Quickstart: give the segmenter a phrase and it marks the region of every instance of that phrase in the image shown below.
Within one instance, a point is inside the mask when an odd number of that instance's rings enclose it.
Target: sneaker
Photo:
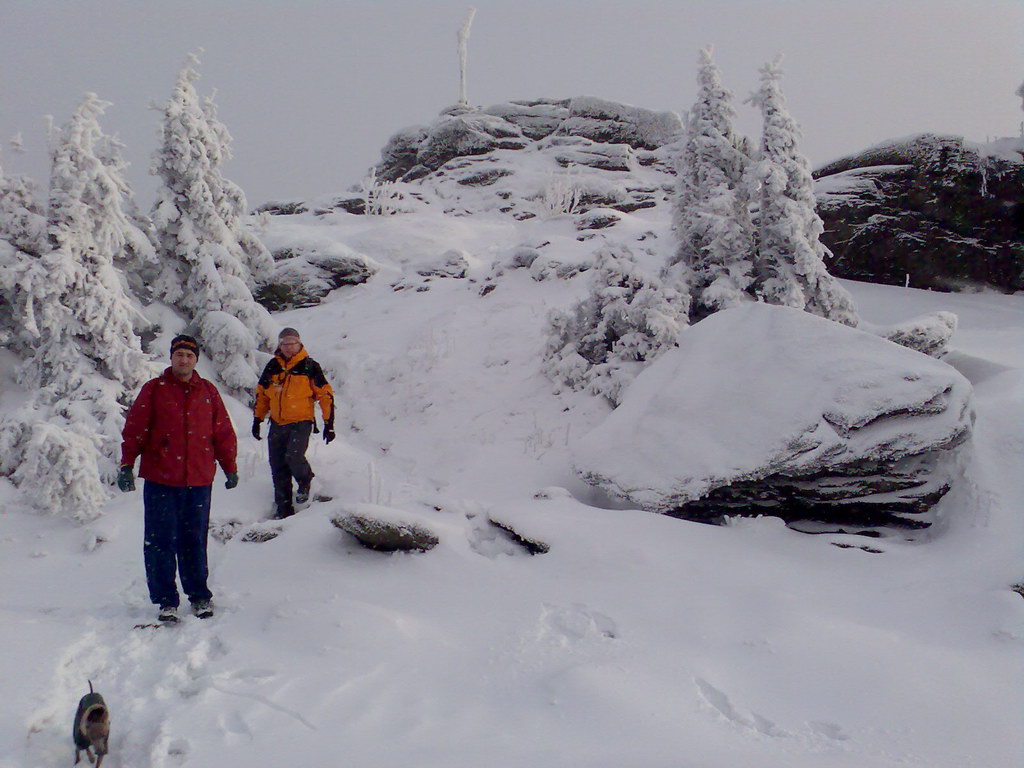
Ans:
[[[214,614],[212,603],[210,600],[199,600],[191,603],[193,615],[200,619],[206,619],[212,617]]]
[[[295,502],[298,504],[304,504],[309,501],[311,483],[311,479],[305,482],[299,482],[295,497]]]
[[[179,619],[177,606],[166,605],[160,607],[158,615],[158,620],[163,623],[177,623],[181,619]]]

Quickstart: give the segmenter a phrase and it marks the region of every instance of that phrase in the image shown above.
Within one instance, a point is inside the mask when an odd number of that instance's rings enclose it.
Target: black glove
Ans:
[[[254,418],[252,426],[252,434],[254,438],[258,441],[262,439],[260,434],[261,428],[261,420],[258,418]]]
[[[226,473],[225,489],[232,489],[237,486],[239,481],[239,477],[237,473]]]
[[[135,490],[135,480],[132,466],[125,465],[121,467],[117,479],[117,485],[120,491],[125,492],[130,492]]]
[[[323,434],[323,438],[326,444],[328,444],[334,440],[336,436],[334,428],[333,417],[332,419],[324,423]]]

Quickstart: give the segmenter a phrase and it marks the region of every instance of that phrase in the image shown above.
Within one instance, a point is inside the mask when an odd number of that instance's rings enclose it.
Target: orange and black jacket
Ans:
[[[333,389],[327,381],[320,365],[303,348],[287,362],[279,353],[265,366],[257,386],[254,413],[256,419],[261,420],[269,415],[273,422],[281,425],[314,420],[314,403],[319,402],[325,424],[332,425],[334,420]]]

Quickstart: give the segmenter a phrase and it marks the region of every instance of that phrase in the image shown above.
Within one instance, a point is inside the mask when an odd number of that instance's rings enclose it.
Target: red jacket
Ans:
[[[123,433],[121,466],[134,466],[135,459],[141,454],[139,477],[158,483],[178,487],[212,485],[216,471],[215,462],[219,462],[225,473],[236,473],[237,438],[225,407],[215,386],[194,372],[189,382],[180,382],[168,367],[161,376],[145,383],[128,413]]]

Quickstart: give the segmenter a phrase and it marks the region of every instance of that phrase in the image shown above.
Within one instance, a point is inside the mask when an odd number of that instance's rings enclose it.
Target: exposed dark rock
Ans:
[[[550,545],[535,538],[528,537],[520,533],[509,523],[490,518],[488,521],[490,525],[502,531],[509,539],[527,550],[531,555],[544,554],[550,552]]]
[[[613,226],[621,220],[620,216],[613,212],[606,210],[599,209],[588,213],[580,217],[575,224],[578,231],[604,229]]]
[[[440,541],[435,534],[420,523],[396,519],[392,511],[379,508],[384,514],[378,514],[365,510],[339,513],[330,519],[334,526],[352,535],[365,547],[379,551],[393,552],[398,551],[424,552],[434,548]],[[360,507],[368,507],[371,505],[360,505]]]
[[[979,284],[1011,292],[1024,289],[1024,156],[1024,142],[976,147],[957,137],[926,134],[907,140],[892,142],[830,164],[816,171],[818,208],[826,229],[821,240],[834,252],[828,269],[837,276],[885,284],[925,288],[954,290]]]
[[[384,181],[395,181],[404,176],[416,166],[420,146],[427,136],[427,127],[417,125],[405,128],[392,136],[382,150],[382,159],[378,169],[378,178]]]
[[[493,184],[502,178],[510,175],[514,172],[506,168],[494,168],[483,170],[458,179],[456,182],[464,186],[488,186]]]
[[[277,526],[262,524],[256,524],[248,529],[241,537],[241,541],[249,543],[261,543],[272,540],[278,537],[281,532],[281,528]]]
[[[570,116],[559,127],[557,133],[584,137],[599,142],[611,144],[626,144],[637,149],[653,150],[677,139],[682,131],[682,124],[679,116],[671,112],[658,112],[591,97],[578,97],[570,100],[569,107]]]
[[[553,133],[570,115],[569,100],[555,101],[537,100],[530,102],[515,101],[510,103],[496,105],[486,108],[484,112],[504,119],[518,127],[525,137],[536,140],[543,138]]]
[[[480,113],[471,113],[463,115],[442,117],[430,127],[418,150],[415,162],[435,171],[450,160],[460,157],[485,154],[497,149],[521,149],[529,143],[516,126],[500,118]]]

